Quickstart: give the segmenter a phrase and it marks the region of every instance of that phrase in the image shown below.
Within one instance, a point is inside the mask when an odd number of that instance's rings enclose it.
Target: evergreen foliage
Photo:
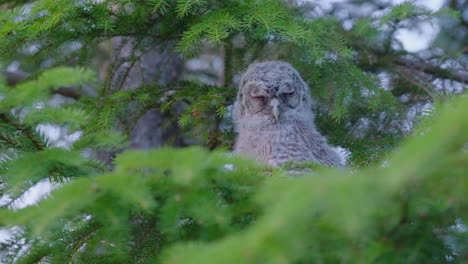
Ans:
[[[0,81],[0,228],[9,228],[11,235],[7,241],[0,241],[0,261],[7,263],[428,263],[461,263],[468,260],[468,234],[465,229],[468,209],[468,157],[466,149],[468,122],[468,101],[466,96],[440,94],[430,85],[420,83],[401,67],[412,68],[419,55],[396,49],[395,32],[415,21],[430,21],[439,17],[460,17],[458,11],[447,9],[435,12],[408,2],[393,7],[379,17],[358,19],[350,29],[345,29],[337,18],[330,16],[311,17],[291,2],[271,0],[140,0],[57,0],[17,1],[2,0],[0,4],[0,69],[18,61],[29,75],[19,82]],[[234,132],[221,126],[229,119],[229,105],[235,100],[235,75],[256,59],[284,59],[293,64],[309,84],[316,101],[317,123],[333,143],[351,149],[349,168],[340,170],[309,164],[288,163],[282,168],[272,168],[229,154]],[[135,68],[144,54],[168,43],[185,59],[197,57],[208,49],[222,50],[224,56],[223,83],[216,85],[187,80],[167,84],[147,83],[133,90],[122,89],[129,72],[118,73],[117,68],[126,63]],[[136,122],[149,111],[157,108],[170,120],[176,119],[185,137],[202,146],[176,149],[168,147],[147,151],[125,150]],[[436,102],[435,110],[428,112],[416,131],[394,152],[404,135],[392,126],[409,108],[397,99],[407,93]],[[127,43],[132,43],[130,57],[114,59],[105,70],[108,74],[102,79],[101,59],[108,51],[114,37],[128,37],[116,50],[122,50]],[[44,181],[51,182],[56,190],[36,205],[23,208],[17,206],[32,187]],[[62,128],[68,136],[79,135],[67,148],[55,145],[38,128],[44,124]],[[425,64],[417,68],[434,77],[466,85],[464,74]],[[360,138],[352,133],[363,118],[380,124]],[[98,159],[100,152],[119,152],[109,164]],[[392,88],[382,86],[381,72],[394,76]],[[60,105],[47,103],[58,94],[73,98]],[[302,170],[304,175],[292,175],[291,170]]]

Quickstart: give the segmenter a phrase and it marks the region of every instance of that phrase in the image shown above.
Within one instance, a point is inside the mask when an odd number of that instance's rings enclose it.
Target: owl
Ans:
[[[336,166],[340,167],[344,165],[344,160],[335,148],[327,144],[325,137],[318,132],[314,123],[314,115],[312,111],[312,101],[309,89],[296,70],[289,63],[278,61],[269,61],[251,64],[243,75],[241,79],[233,112],[233,119],[238,136],[233,152],[251,156],[262,162],[274,166],[278,166],[288,161],[314,161],[329,166]]]

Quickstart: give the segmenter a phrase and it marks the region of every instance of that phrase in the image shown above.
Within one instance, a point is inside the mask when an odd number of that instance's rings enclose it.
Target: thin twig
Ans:
[[[40,140],[36,138],[35,133],[31,127],[25,125],[18,122],[11,117],[7,114],[3,113],[0,113],[0,120],[6,123],[10,124],[18,130],[22,132],[25,136],[29,138],[31,142],[36,148],[39,151],[43,151],[46,147],[44,143]]]

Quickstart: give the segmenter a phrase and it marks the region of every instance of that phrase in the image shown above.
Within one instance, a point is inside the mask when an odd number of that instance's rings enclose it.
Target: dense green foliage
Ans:
[[[147,152],[128,152],[119,156],[113,172],[96,176],[82,177],[64,185],[52,193],[52,197],[35,206],[16,211],[2,211],[2,224],[25,226],[16,236],[31,238],[26,242],[33,247],[18,263],[30,263],[43,258],[52,263],[63,263],[70,259],[78,263],[149,263],[162,261],[168,263],[307,263],[311,261],[361,263],[444,263],[449,258],[458,258],[453,249],[443,243],[441,237],[458,234],[456,230],[446,229],[457,219],[466,219],[468,210],[466,195],[468,188],[466,177],[468,155],[461,147],[468,138],[465,132],[468,126],[464,113],[468,110],[468,101],[464,98],[447,108],[425,135],[408,140],[399,152],[389,157],[389,165],[355,171],[320,169],[315,175],[292,178],[280,169],[271,170],[221,152],[209,153],[196,147],[183,150],[163,149]],[[77,166],[83,166],[78,157],[66,157]],[[225,168],[225,164],[232,164],[232,168]],[[162,249],[162,258],[157,257]]]
[[[337,18],[327,15],[312,17],[289,1],[143,0],[54,0],[16,1],[0,0],[0,69],[18,61],[29,75],[19,82],[0,81],[0,202],[0,228],[9,228],[12,237],[0,243],[0,261],[7,263],[460,263],[468,260],[468,236],[465,225],[468,218],[468,154],[466,150],[468,139],[467,96],[441,94],[430,85],[418,83],[404,67],[413,68],[412,59],[420,59],[417,55],[394,47],[396,29],[407,26],[408,21],[458,17],[458,12],[448,9],[434,12],[411,3],[397,5],[378,18],[358,18],[350,29],[345,29]],[[228,122],[228,109],[235,96],[235,76],[253,60],[283,59],[293,64],[309,84],[316,100],[317,124],[333,143],[351,149],[349,168],[340,170],[325,168],[315,164],[288,164],[283,168],[271,168],[228,153],[233,141],[233,131],[222,128],[221,123]],[[191,79],[167,84],[147,83],[135,89],[122,89],[128,73],[116,73],[118,67],[126,62],[133,66],[146,53],[168,43],[174,43],[173,50],[187,60],[213,50],[222,50],[224,67],[222,84],[214,85]],[[108,164],[97,158],[101,152],[121,152],[128,144],[132,128],[140,117],[153,108],[161,110],[169,122],[176,118],[183,135],[202,146],[175,149],[168,147],[148,151],[126,150]],[[407,93],[415,101],[423,98],[439,104],[400,147],[403,133],[392,127],[396,120],[403,119],[409,107],[397,99]],[[112,59],[104,77],[97,77],[104,60],[109,60],[109,46],[113,37],[128,37],[133,46],[129,57]],[[33,186],[45,181],[53,182],[55,190],[37,205],[20,208],[16,206]],[[41,124],[64,128],[67,135],[78,134],[79,138],[66,147],[55,146],[37,129]],[[416,68],[431,76],[465,84],[463,75],[445,68],[424,65]],[[355,126],[364,118],[379,124],[363,136],[355,136]],[[73,98],[58,106],[48,103],[57,93]],[[392,75],[392,88],[384,87],[380,75],[383,71]],[[291,170],[305,170],[301,175],[291,174]],[[92,89],[97,94],[87,95],[86,89]]]

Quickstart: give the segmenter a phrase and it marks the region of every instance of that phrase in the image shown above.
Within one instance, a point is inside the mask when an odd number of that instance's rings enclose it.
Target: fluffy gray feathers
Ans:
[[[312,101],[308,87],[299,74],[289,63],[277,61],[270,61],[251,64],[243,76],[240,83],[236,102],[234,106],[234,120],[238,136],[235,148],[235,152],[249,155],[272,166],[277,166],[288,161],[315,161],[330,166],[342,166],[344,162],[335,148],[327,144],[326,139],[316,130],[312,108]]]

